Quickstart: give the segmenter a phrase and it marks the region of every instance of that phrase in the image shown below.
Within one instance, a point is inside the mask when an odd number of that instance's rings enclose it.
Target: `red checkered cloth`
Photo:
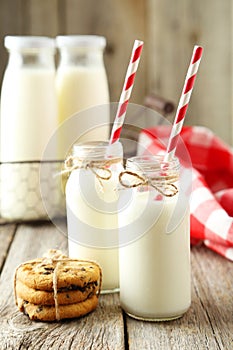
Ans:
[[[211,249],[225,257],[233,261],[233,150],[208,129],[204,127],[195,126],[193,127],[183,127],[181,137],[189,153],[193,167],[192,186],[192,192],[190,201],[191,221],[191,243],[196,244],[202,242]],[[146,150],[153,154],[163,153],[166,148],[171,128],[166,126],[158,126],[158,127],[142,130],[139,139],[139,144],[144,146]],[[179,144],[176,152],[178,153]]]

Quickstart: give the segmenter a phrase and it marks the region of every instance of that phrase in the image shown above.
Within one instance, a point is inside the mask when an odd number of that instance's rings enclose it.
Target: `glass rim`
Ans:
[[[92,47],[100,48],[104,48],[106,45],[106,39],[104,36],[92,35],[60,35],[55,38],[57,48],[94,48]]]
[[[109,141],[105,141],[99,140],[101,141],[94,140],[96,141],[89,141],[77,143],[74,144],[72,150],[72,154],[74,157],[87,158],[95,159],[100,158],[108,158],[108,156],[115,158],[118,157],[123,157],[123,150],[122,145],[119,141],[109,145]]]
[[[4,45],[8,50],[15,49],[51,49],[55,50],[55,40],[52,38],[45,36],[16,36],[7,35],[4,39]]]
[[[180,163],[178,158],[176,157],[169,161],[165,161],[164,159],[164,155],[139,155],[141,156],[136,156],[128,158],[126,162],[126,169],[131,169],[138,170],[142,172],[147,173],[159,171],[163,170],[168,171],[174,171],[178,172],[180,168]]]

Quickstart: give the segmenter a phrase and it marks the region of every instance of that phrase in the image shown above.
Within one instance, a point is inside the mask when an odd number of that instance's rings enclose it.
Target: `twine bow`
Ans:
[[[168,175],[164,175],[153,177],[148,178],[148,177],[141,176],[134,172],[130,171],[124,171],[119,174],[119,181],[122,186],[126,188],[133,188],[141,186],[150,186],[152,187],[161,194],[167,197],[171,197],[177,194],[178,192],[177,186],[172,183],[176,181],[177,181],[178,177],[176,174]],[[125,181],[124,178],[126,175],[127,179]]]
[[[112,158],[108,159],[92,160],[90,161],[87,159],[84,160],[77,157],[71,156],[69,156],[65,161],[65,163],[63,173],[71,172],[76,169],[84,168],[85,169],[89,169],[95,174],[98,179],[104,180],[108,180],[111,178],[112,174],[111,170],[109,169],[111,165],[121,162],[121,158]]]

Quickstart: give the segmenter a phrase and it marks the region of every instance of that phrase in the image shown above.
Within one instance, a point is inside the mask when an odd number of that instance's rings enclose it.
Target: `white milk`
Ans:
[[[176,208],[184,203],[178,194],[171,197],[162,196],[150,187],[150,191],[146,188],[137,188],[131,189],[131,197],[126,208],[119,213],[120,241],[122,245],[119,249],[120,295],[121,306],[128,314],[136,318],[147,320],[167,320],[179,317],[189,308],[191,302],[190,281],[190,239],[189,212],[188,208],[181,210],[179,220],[174,219],[170,220]],[[172,221],[173,225],[168,226]]]
[[[54,82],[55,75],[54,70],[49,69],[28,68],[13,72],[12,70],[6,71],[2,87],[1,108],[1,158],[2,162],[1,171],[1,214],[5,219],[30,220],[48,218],[41,199],[40,178],[40,161],[42,158],[44,150],[57,125],[57,109]],[[59,179],[54,179],[52,174],[58,172],[59,166],[53,163],[48,164],[51,170],[47,172],[48,176],[46,180],[47,189],[50,193],[50,199],[47,199],[47,204],[51,202],[54,209],[50,213],[54,214],[60,203],[54,183]],[[53,160],[57,156],[55,149],[51,152],[54,156]]]
[[[59,121],[61,123],[69,117],[82,110],[96,105],[108,103],[109,99],[107,79],[104,67],[73,66],[75,67],[62,67],[58,68],[57,73],[56,84],[59,102]],[[86,122],[81,120],[80,120],[80,122]]]
[[[98,173],[101,176],[109,176],[109,171],[105,174],[96,166],[89,168],[83,167],[73,170],[67,182],[66,187],[67,220],[68,228],[68,238],[69,256],[75,258],[95,260],[100,264],[103,272],[103,277],[102,290],[105,292],[113,291],[119,288],[118,245],[118,217],[117,213],[118,195],[117,187],[118,185],[118,174],[122,169],[121,161],[118,163],[106,168],[111,171],[111,178],[107,180],[98,177]]]
[[[57,122],[57,108],[55,90],[54,85],[55,73],[53,69],[27,68],[18,70],[6,70],[2,86],[1,105],[1,160],[6,162],[15,161],[37,161],[41,159],[45,148],[49,140],[56,128]]]

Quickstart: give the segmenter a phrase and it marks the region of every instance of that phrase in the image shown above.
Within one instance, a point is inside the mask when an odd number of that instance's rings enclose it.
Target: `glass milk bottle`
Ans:
[[[108,147],[108,142],[95,142],[93,141],[74,145],[72,155],[66,162],[67,171],[71,172],[66,185],[66,194],[69,256],[73,258],[89,259],[97,261],[102,268],[103,274],[103,279],[102,288],[103,292],[112,292],[118,290],[119,284],[118,257],[118,217],[117,213],[118,193],[118,175],[123,170],[122,161],[123,152],[121,143],[117,142]]]
[[[106,39],[100,36],[84,35],[68,35],[66,36],[57,36],[56,41],[60,55],[60,59],[57,71],[56,80],[56,86],[58,98],[59,112],[59,123],[61,124],[70,117],[85,109],[97,105],[101,105],[109,103],[109,94],[107,78],[103,58],[103,52],[106,45]],[[105,113],[99,117],[99,125],[106,124],[102,127],[88,132],[88,123],[81,113],[77,121],[77,138],[81,142],[92,140],[107,140],[109,136],[109,113]],[[60,146],[61,156],[67,153],[66,143],[64,139],[66,136],[65,134],[60,140]],[[85,135],[80,135],[79,132],[80,129],[84,130],[86,125],[86,130]]]
[[[123,196],[128,196],[128,205],[119,214],[120,239],[119,258],[120,282],[120,299],[122,308],[131,316],[138,319],[157,321],[174,319],[183,315],[189,307],[191,302],[190,281],[190,235],[188,202],[179,183],[179,161],[175,159],[168,163],[164,163],[162,157],[156,156],[129,157],[126,166],[126,171],[120,177],[120,181],[126,189],[121,191]]]
[[[55,66],[54,62],[55,44],[53,39],[46,37],[20,36],[7,36],[5,39],[5,46],[9,53],[9,58],[3,79],[1,97],[1,202],[1,216],[9,220],[30,220],[46,218],[46,213],[43,206],[40,191],[40,161],[42,157],[44,149],[57,126],[57,103],[55,87]],[[52,185],[46,177],[45,181],[48,181],[48,193]],[[55,149],[51,157],[54,162]],[[51,190],[50,197],[53,198],[53,190]],[[49,161],[52,159],[47,159],[44,161]]]

